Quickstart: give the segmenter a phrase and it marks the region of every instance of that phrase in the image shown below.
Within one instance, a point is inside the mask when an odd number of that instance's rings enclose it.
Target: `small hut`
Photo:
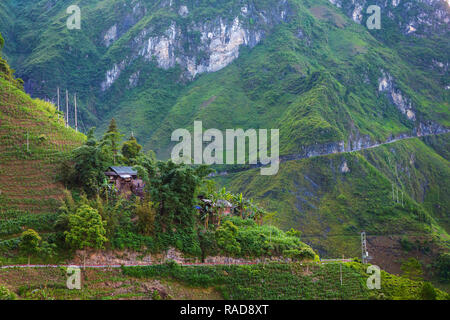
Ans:
[[[142,179],[139,179],[137,173],[132,167],[118,166],[113,166],[108,168],[108,171],[104,173],[108,178],[109,183],[115,186],[119,193],[123,194],[128,197],[133,194],[142,198],[144,195],[144,189],[145,185]]]

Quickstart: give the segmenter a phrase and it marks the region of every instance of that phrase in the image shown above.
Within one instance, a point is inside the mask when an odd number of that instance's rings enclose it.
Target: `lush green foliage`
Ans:
[[[421,296],[422,300],[436,300],[437,296],[436,290],[435,289],[430,282],[425,282],[422,287]]]
[[[180,266],[175,263],[169,263],[164,265],[144,267],[122,267],[123,273],[128,276],[141,278],[172,279],[196,287],[214,287],[221,291],[225,299],[247,300],[262,299],[278,300],[293,299],[306,300],[315,299],[395,299],[416,300],[422,298],[422,283],[389,274],[382,271],[382,283],[381,290],[369,290],[366,285],[367,275],[364,270],[368,267],[358,263],[340,264],[289,264],[275,263],[239,266],[217,266],[185,267]],[[446,299],[446,294],[439,290],[435,290],[438,299]],[[343,286],[340,282],[341,269],[342,273]]]
[[[65,231],[66,241],[75,249],[84,249],[89,248],[100,249],[104,248],[104,243],[108,240],[105,236],[106,232],[104,227],[106,223],[102,219],[98,211],[86,205],[82,205],[74,214],[69,215],[68,219],[69,221],[68,225],[69,231]]]
[[[21,237],[20,246],[19,244],[20,250],[22,252],[30,257],[31,255],[36,254],[39,252],[39,245],[42,239],[41,238],[36,231],[30,229],[28,230],[23,232]]]
[[[218,249],[228,255],[256,257],[265,256],[282,256],[289,257],[295,260],[313,260],[316,255],[312,249],[301,241],[298,235],[288,234],[273,226],[264,225],[262,226],[257,225],[253,220],[248,219],[244,220],[239,217],[230,217],[224,219],[224,223],[217,229],[215,235]]]
[[[404,261],[401,267],[404,276],[405,276],[412,280],[418,280],[422,278],[423,274],[422,266],[418,260],[414,258],[409,258],[408,260]]]
[[[322,256],[333,258],[344,255],[357,256],[360,252],[360,231],[364,230],[371,236],[398,235],[429,235],[430,242],[425,246],[438,245],[446,247],[444,240],[448,239],[445,222],[448,217],[439,207],[445,207],[449,205],[450,198],[438,190],[446,190],[445,179],[439,178],[448,174],[448,165],[446,160],[436,154],[419,140],[414,139],[395,143],[375,149],[355,153],[332,155],[282,163],[278,175],[271,177],[260,176],[258,168],[215,178],[219,185],[224,185],[233,192],[242,193],[247,197],[263,204],[267,211],[278,211],[274,224],[285,230],[292,227],[302,232],[302,238],[312,244],[315,249],[323,252]],[[428,204],[421,204],[423,188],[427,181],[434,181],[436,188],[431,188],[424,194]],[[392,196],[393,182],[395,189],[399,188],[399,203]],[[341,172],[344,164],[348,166],[350,172]],[[410,159],[414,153],[414,162]],[[438,205],[428,206],[433,203]]]
[[[132,136],[129,140],[123,143],[122,148],[122,155],[126,158],[128,163],[132,163],[133,159],[137,158],[142,148],[142,146],[138,144],[136,139]]]
[[[2,48],[3,49],[4,44],[4,40],[1,34],[0,32],[0,52]]]
[[[443,253],[439,255],[440,256],[436,259],[435,266],[436,270],[439,277],[439,280],[445,283],[449,283],[450,281],[450,253]]]
[[[28,256],[28,265],[30,262],[31,256],[35,255],[39,255],[42,257],[52,257],[55,253],[56,245],[52,243],[48,243],[47,241],[43,241],[40,235],[36,231],[32,229],[28,229],[22,233],[19,244],[18,245],[20,252]]]
[[[98,124],[105,136],[97,142],[90,134],[87,142],[69,157],[69,152],[84,140],[83,136],[65,128],[54,106],[41,100],[32,100],[22,92],[22,82],[4,60],[0,58],[0,204],[2,208],[45,213],[54,212],[63,191],[55,183],[55,166],[68,157],[61,173],[68,186],[81,188],[94,200],[99,193],[103,199],[112,195],[105,188],[103,171],[114,163],[135,166],[147,184],[151,197],[140,207],[111,198],[92,205],[107,223],[105,232],[114,247],[161,248],[173,245],[195,255],[218,240],[205,219],[198,219],[194,209],[197,178],[191,168],[173,167],[168,163],[155,164],[154,158],[140,155],[138,142],[128,141],[121,146],[118,128],[132,129],[146,150],[155,149],[160,157],[168,156],[170,132],[175,128],[191,126],[194,119],[202,119],[206,128],[281,128],[281,154],[299,153],[311,145],[353,140],[364,134],[382,142],[391,135],[409,132],[420,123],[434,122],[449,126],[448,71],[443,72],[434,62],[447,60],[449,48],[444,34],[417,37],[405,35],[394,20],[383,17],[383,32],[367,31],[364,26],[355,24],[326,0],[309,1],[289,0],[288,21],[277,26],[260,26],[240,15],[241,1],[194,1],[187,1],[190,11],[189,18],[183,18],[166,6],[155,6],[155,1],[142,2],[146,12],[133,17],[134,9],[126,0],[90,1],[83,9],[83,30],[69,32],[65,26],[66,0],[49,7],[47,1],[19,1],[0,3],[0,29],[10,44],[4,50],[36,96],[54,98],[57,85],[79,93],[81,114],[85,125]],[[283,164],[278,176],[265,179],[254,170],[220,178],[239,198],[234,202],[240,215],[245,214],[243,197],[254,198],[268,209],[279,212],[275,224],[285,229],[295,227],[317,249],[333,257],[343,254],[356,255],[359,249],[359,231],[363,229],[372,235],[415,234],[431,236],[431,243],[447,249],[450,204],[449,195],[448,134],[426,144],[417,139],[401,142],[354,154],[339,155]],[[253,49],[241,47],[239,59],[221,71],[200,76],[192,81],[181,81],[183,72],[179,67],[163,70],[154,63],[138,59],[124,71],[107,93],[98,94],[99,85],[112,65],[125,59],[136,36],[151,26],[156,35],[166,30],[173,21],[184,30],[191,23],[220,17],[231,21],[238,14],[245,27],[264,30],[265,40]],[[271,245],[272,229],[245,228],[233,222],[237,229],[228,223],[218,232],[222,250],[259,255],[261,251],[280,252],[295,257],[305,254],[297,248],[278,249],[285,243],[256,249],[255,244],[267,242],[267,230]],[[15,248],[22,225],[40,231],[51,231],[55,217],[52,213],[37,217],[22,214],[0,219],[1,248]],[[417,117],[417,122],[408,121],[392,103],[391,98],[378,90],[383,70],[392,75],[397,89],[410,100]],[[115,24],[119,25],[119,39],[108,48],[101,43],[104,32]],[[254,2],[255,6],[266,11],[277,7],[272,0]],[[400,7],[393,11],[404,23],[415,10],[402,13]],[[394,185],[403,194],[401,204],[391,198]],[[192,33],[185,44],[194,48],[200,36]],[[129,78],[137,72],[141,73],[136,87],[130,88]],[[120,24],[130,16],[136,19],[122,31]],[[439,263],[439,274],[446,278],[445,268],[447,259]],[[142,218],[136,224],[131,219],[140,214]],[[351,172],[341,172],[344,162]],[[201,221],[207,230],[196,230]],[[254,216],[260,213],[248,210]]]
[[[0,300],[15,300],[17,298],[16,295],[5,287],[4,286],[0,286]]]
[[[14,211],[22,214],[6,218],[1,218],[0,236],[17,234],[22,231],[18,226],[26,226],[28,221],[31,228],[46,229],[44,220],[51,220],[50,214],[57,208],[63,189],[56,181],[56,168],[68,155],[70,151],[84,141],[84,135],[77,133],[73,130],[65,128],[62,119],[55,106],[50,103],[37,99],[32,99],[23,90],[22,81],[13,76],[14,72],[4,60],[0,57],[0,199],[1,215]],[[32,217],[29,213],[42,213],[46,215]]]

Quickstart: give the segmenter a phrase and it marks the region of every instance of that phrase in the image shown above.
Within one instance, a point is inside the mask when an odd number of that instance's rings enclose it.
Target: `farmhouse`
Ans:
[[[133,194],[142,198],[144,194],[144,182],[138,178],[137,173],[132,167],[118,166],[108,167],[108,171],[104,173],[108,178],[109,184],[114,185],[119,193],[124,195],[128,198]]]

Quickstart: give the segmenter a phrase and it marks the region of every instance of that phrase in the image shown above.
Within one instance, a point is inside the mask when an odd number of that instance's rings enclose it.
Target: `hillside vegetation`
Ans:
[[[424,265],[431,266],[432,262],[440,253],[448,252],[449,241],[448,230],[448,213],[449,199],[446,192],[449,176],[449,163],[419,139],[410,139],[379,147],[358,152],[331,155],[281,163],[279,174],[273,177],[260,176],[258,168],[215,178],[218,182],[234,192],[241,192],[245,195],[263,203],[270,210],[279,212],[272,223],[286,229],[293,228],[301,231],[303,240],[317,250],[322,257],[360,256],[360,232],[365,231],[369,237],[369,252],[374,257],[374,261],[391,272],[400,272],[399,266],[405,258],[412,255],[421,259]],[[399,241],[403,238],[418,244],[417,251],[411,252],[403,250]]]
[[[368,2],[364,0],[206,0],[170,1],[148,0],[82,0],[82,30],[68,30],[66,9],[72,1],[10,0],[0,5],[0,29],[10,44],[5,54],[26,82],[15,80],[9,67],[1,59],[0,105],[0,200],[4,238],[15,239],[25,225],[46,233],[57,218],[54,211],[61,196],[61,186],[55,180],[57,164],[66,158],[66,185],[72,189],[74,206],[66,205],[66,214],[97,212],[106,223],[107,247],[159,250],[174,246],[186,253],[198,256],[205,254],[208,241],[222,243],[223,253],[239,255],[247,250],[253,255],[284,252],[266,243],[274,228],[301,230],[302,234],[293,239],[278,229],[280,244],[289,238],[288,250],[300,250],[306,242],[323,257],[360,256],[360,231],[367,231],[369,251],[375,262],[389,271],[400,273],[400,266],[406,258],[413,256],[420,260],[430,278],[435,276],[435,262],[438,256],[448,262],[450,213],[449,183],[450,179],[449,151],[450,99],[448,63],[450,48],[448,22],[450,7],[447,1],[372,1],[382,7],[382,30],[368,30],[365,25]],[[228,174],[213,178],[236,196],[254,199],[271,212],[265,222],[274,226],[250,226],[228,223],[220,226],[220,211],[195,214],[197,187],[206,192],[207,180],[194,169],[156,161],[151,152],[135,158],[118,158],[119,165],[139,165],[139,173],[146,176],[149,196],[142,204],[107,198],[103,172],[110,165],[115,164],[121,142],[119,131],[133,135],[126,143],[141,144],[145,152],[153,150],[159,159],[168,159],[172,145],[170,134],[177,128],[192,128],[194,120],[203,120],[203,129],[280,128],[280,155],[297,159],[320,149],[325,156],[283,162],[277,176],[260,176],[259,170],[227,167]],[[68,152],[83,141],[83,136],[65,128],[51,104],[29,98],[22,90],[22,84],[32,96],[55,100],[57,87],[78,93],[82,129],[97,125],[97,130],[75,155]],[[117,119],[116,141],[110,136],[111,119]],[[424,136],[373,147],[396,138]],[[147,225],[140,225],[135,218],[147,212]],[[211,234],[210,217],[221,232]],[[67,222],[57,239],[63,244]],[[42,216],[22,215],[23,211],[47,214]],[[3,245],[13,252],[18,248],[8,242]],[[358,151],[335,154],[337,150]],[[166,204],[156,209],[153,202]],[[258,220],[254,209],[250,219]],[[354,15],[360,5],[361,17]],[[207,235],[199,239],[201,228]]]
[[[142,148],[133,137],[121,144],[122,136],[113,120],[108,131],[101,140],[96,140],[91,132],[86,136],[64,126],[61,113],[50,103],[37,99],[33,100],[23,90],[23,82],[13,77],[13,72],[5,61],[1,59],[0,88],[0,152],[0,264],[31,263],[59,263],[73,257],[76,249],[130,249],[142,252],[161,252],[173,247],[190,256],[203,258],[208,255],[222,254],[236,257],[282,256],[291,257],[297,260],[313,260],[316,256],[315,252],[301,241],[296,233],[288,234],[274,227],[260,226],[265,211],[248,200],[228,193],[223,188],[223,194],[216,192],[213,185],[204,179],[210,171],[204,166],[193,168],[168,162],[156,161],[151,153],[141,153]],[[104,173],[111,165],[126,165],[136,167],[145,184],[142,198],[122,195],[107,183]],[[233,217],[225,217],[220,206],[200,208],[199,193],[217,201],[226,197],[231,201],[240,201],[240,211],[230,213]]]
[[[421,281],[415,281],[381,271],[381,290],[369,290],[366,284],[367,278],[366,267],[358,263],[336,264],[288,264],[276,263],[242,266],[206,266],[184,267],[170,263],[164,265],[145,267],[125,267],[121,269],[87,269],[82,271],[83,281],[82,290],[68,290],[65,285],[66,277],[64,269],[20,269],[0,270],[0,297],[33,300],[86,299],[104,300],[117,299],[149,300],[190,299],[263,300],[365,300],[370,299],[385,300],[395,300],[448,299],[448,294],[432,287],[428,291],[424,290],[425,284]]]
[[[434,32],[420,29],[417,34],[406,34],[401,27],[422,11],[430,14],[439,9],[445,17],[447,4],[417,6],[413,0],[405,1],[399,5],[387,4],[381,30],[368,30],[365,25],[367,3],[363,2],[363,23],[355,23],[347,11],[350,4],[345,0],[344,11],[326,0],[250,1],[219,0],[162,1],[150,0],[130,2],[123,0],[82,2],[82,30],[68,30],[65,25],[67,15],[64,10],[72,3],[67,0],[50,5],[44,0],[31,2],[17,0],[9,2],[2,11],[3,21],[16,12],[20,13],[12,31],[4,27],[10,41],[15,43],[7,53],[25,80],[27,89],[32,95],[55,100],[57,85],[79,93],[83,125],[99,127],[99,135],[106,130],[110,118],[115,118],[123,132],[133,131],[146,150],[155,150],[159,158],[167,158],[170,153],[170,135],[173,130],[192,126],[194,120],[202,120],[205,128],[281,128],[281,154],[296,153],[310,145],[343,141],[349,145],[365,135],[374,140],[383,141],[392,135],[411,132],[421,125],[449,125],[449,91],[444,89],[448,82],[448,43],[445,39],[449,31],[444,24],[436,24]],[[189,75],[183,61],[192,61],[194,69],[204,65],[212,55],[226,60],[221,51],[234,44],[230,38],[236,18],[241,29],[250,39],[260,39],[241,45],[236,53],[239,57],[217,72]],[[211,51],[204,37],[209,33],[225,42],[217,51]],[[147,42],[169,50],[152,51],[152,57],[143,56]],[[183,4],[188,9],[186,14],[179,13]],[[222,25],[224,34],[216,34]]]
[[[25,227],[32,228],[44,232],[50,230],[56,217],[56,210],[60,205],[63,195],[64,185],[58,181],[58,169],[62,161],[66,159],[72,150],[84,141],[84,135],[73,130],[65,128],[61,116],[57,112],[54,105],[38,99],[31,99],[23,90],[21,79],[14,78],[13,72],[5,61],[0,57],[0,240],[12,241],[22,232]],[[4,242],[0,241],[0,248],[3,250]]]

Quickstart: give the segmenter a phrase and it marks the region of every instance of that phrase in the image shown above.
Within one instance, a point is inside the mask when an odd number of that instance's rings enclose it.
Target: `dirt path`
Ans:
[[[116,264],[94,265],[88,265],[84,266],[82,265],[14,265],[0,266],[0,270],[3,269],[26,268],[65,268],[69,267],[78,268],[121,268],[122,266],[127,267],[141,267],[161,265],[165,263],[150,263],[148,264],[128,264],[120,265]],[[263,263],[264,262],[250,262],[216,263],[181,263],[180,266],[205,266],[228,265],[254,265]],[[325,259],[316,264],[341,263],[351,262],[351,259]],[[286,263],[281,261],[270,261],[275,262]],[[288,263],[293,263],[292,261]]]
[[[114,265],[85,265],[87,266],[79,265],[15,265],[1,266],[0,269],[28,268],[59,268],[63,267],[65,268],[69,267],[80,268],[121,268],[122,266],[127,267],[140,267],[161,265],[165,263],[151,263],[149,264],[136,264]],[[180,265],[185,266],[204,266],[225,265],[253,265],[261,262],[241,262],[239,263],[184,263]]]

